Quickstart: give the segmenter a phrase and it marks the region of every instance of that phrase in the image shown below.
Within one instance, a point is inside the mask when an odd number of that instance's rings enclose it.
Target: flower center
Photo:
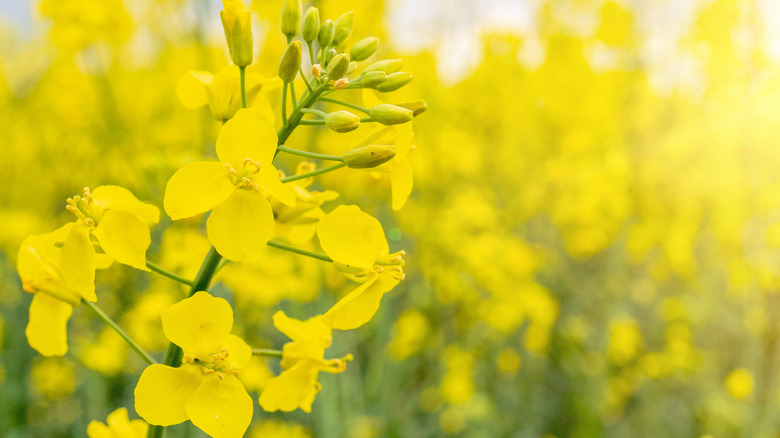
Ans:
[[[203,375],[208,375],[213,374],[222,381],[225,374],[238,375],[239,371],[233,367],[232,362],[228,361],[229,351],[227,348],[222,348],[219,353],[210,354],[208,361],[199,359],[195,357],[184,355],[182,362],[185,364],[199,366],[200,370]]]
[[[259,173],[262,167],[260,163],[250,158],[247,158],[242,161],[242,165],[240,171],[235,168],[229,163],[223,163],[233,184],[238,188],[260,192],[260,185],[252,179],[252,175]]]
[[[93,200],[89,187],[84,187],[84,193],[83,197],[77,195],[67,199],[66,209],[73,214],[88,227],[94,227],[97,222],[95,206]]]

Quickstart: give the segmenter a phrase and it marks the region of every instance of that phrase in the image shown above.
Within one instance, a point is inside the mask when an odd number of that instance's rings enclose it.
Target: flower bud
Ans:
[[[345,153],[343,157],[347,167],[360,169],[363,168],[372,168],[382,164],[392,159],[396,154],[396,150],[395,146],[389,145],[369,145],[361,147],[355,148]]]
[[[320,64],[314,64],[311,69],[311,72],[314,77],[319,78],[322,72],[322,68]]]
[[[319,46],[323,48],[329,46],[333,40],[335,29],[335,23],[331,20],[328,19],[321,25],[319,30],[318,37],[318,42]]]
[[[319,12],[317,8],[312,6],[308,8],[304,18],[303,30],[302,37],[308,44],[317,39],[318,34],[320,25],[319,22]]]
[[[335,49],[331,48],[325,52],[323,61],[326,66],[329,64],[332,59],[336,56],[337,52]]]
[[[343,110],[327,114],[325,118],[325,123],[327,127],[336,132],[343,133],[352,131],[358,128],[360,124],[360,117],[348,111],[343,111]]]
[[[333,87],[336,90],[341,90],[346,89],[349,85],[349,79],[345,77],[342,77],[334,82]]]
[[[343,53],[334,57],[330,62],[327,69],[327,73],[328,79],[333,80],[337,80],[344,76],[348,70],[349,64],[349,55]]]
[[[280,61],[278,73],[283,82],[288,83],[294,80],[300,68],[302,61],[302,46],[300,41],[294,41],[289,44]]]
[[[412,110],[389,104],[379,104],[370,109],[369,114],[373,120],[384,125],[392,125],[404,123],[413,120],[413,112]]]
[[[415,117],[427,110],[427,104],[425,100],[420,99],[418,100],[410,101],[399,103],[394,105],[404,108],[409,109],[413,111],[413,116]]]
[[[337,46],[343,42],[348,38],[352,31],[354,15],[354,11],[350,11],[343,14],[336,20],[335,25],[335,29],[334,36],[332,42],[333,46]]]
[[[387,74],[391,74],[399,71],[403,66],[403,59],[390,59],[388,60],[381,60],[374,63],[363,69],[363,73],[366,73],[374,71],[381,71]]]
[[[300,29],[301,11],[301,0],[284,0],[282,5],[281,28],[282,33],[289,38],[295,37],[298,33]]]
[[[388,92],[397,90],[411,81],[413,77],[411,72],[397,72],[388,75],[386,81],[376,87],[377,91],[384,92]]]
[[[364,73],[361,78],[361,85],[365,88],[374,88],[378,85],[382,83],[386,80],[387,76],[384,72],[380,71],[371,71],[373,72]]]
[[[222,21],[226,39],[229,50],[233,63],[241,68],[251,64],[253,60],[253,41],[251,25],[251,14],[244,4],[242,0],[223,0],[224,10],[220,11],[220,16]]]
[[[352,60],[359,62],[364,60],[370,57],[377,50],[379,42],[379,38],[373,37],[369,37],[361,40],[353,45],[350,51],[350,55]]]

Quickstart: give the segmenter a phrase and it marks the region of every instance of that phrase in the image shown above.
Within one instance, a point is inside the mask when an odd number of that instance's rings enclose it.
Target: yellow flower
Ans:
[[[90,438],[141,438],[146,437],[148,425],[140,419],[129,420],[128,414],[126,408],[119,408],[107,416],[107,425],[94,420],[90,422],[87,428],[87,433]]]
[[[352,360],[351,354],[341,359],[324,360],[324,350],[331,345],[331,328],[322,323],[322,316],[318,315],[305,321],[301,321],[288,317],[283,311],[279,311],[273,317],[275,327],[293,340],[283,346],[283,357],[280,364],[283,371],[280,375],[269,380],[259,400],[261,407],[268,412],[282,411],[289,412],[299,408],[308,413],[316,395],[321,389],[321,385],[318,381],[318,375],[320,371],[336,374],[343,372],[346,368],[346,362]]]
[[[68,350],[66,325],[74,307],[78,306],[82,297],[95,301],[94,291],[91,295],[80,293],[66,284],[59,262],[62,250],[57,245],[65,240],[74,224],[68,224],[51,233],[29,236],[23,242],[18,252],[17,267],[24,291],[35,294],[30,306],[30,311],[26,334],[30,346],[45,356],[60,356],[65,354]],[[111,258],[103,254],[97,254],[95,262],[96,268],[107,268],[112,262]]]
[[[263,248],[274,232],[273,212],[265,194],[269,194],[288,206],[295,205],[295,195],[292,189],[281,182],[279,174],[272,162],[277,143],[277,136],[270,122],[253,109],[241,109],[223,127],[216,142],[216,151],[220,162],[198,162],[185,165],[172,176],[167,185],[164,200],[165,210],[173,220],[190,217],[213,209],[207,223],[207,235],[212,244],[221,255],[231,260],[243,260],[255,254]]]
[[[238,437],[243,435],[252,419],[252,401],[241,383],[236,377],[251,358],[251,348],[237,336],[229,334],[233,324],[233,314],[229,304],[223,299],[213,297],[205,292],[199,292],[164,311],[161,316],[164,333],[169,340],[182,348],[184,354],[182,366],[175,368],[158,364],[151,365],[144,370],[135,389],[135,409],[150,424],[166,426],[180,423],[188,420],[213,437]]]
[[[271,203],[275,216],[275,228],[277,236],[286,238],[292,242],[297,243],[307,242],[313,238],[316,229],[316,225],[325,214],[320,207],[324,202],[336,199],[339,195],[335,191],[327,190],[322,192],[316,191],[310,191],[306,189],[313,181],[313,177],[287,183],[294,191],[296,198],[295,206],[290,207],[278,202]],[[297,167],[296,175],[304,174],[316,170],[314,163],[303,161]]]
[[[215,120],[223,121],[231,119],[242,106],[240,90],[240,75],[238,67],[234,65],[223,67],[216,75],[206,71],[189,71],[178,82],[176,92],[183,106],[190,109],[196,109],[208,104],[211,113]],[[281,81],[277,78],[270,79],[253,72],[247,71],[245,79],[245,88],[247,105],[254,108],[272,121],[274,120],[274,114],[269,102],[259,93],[263,89],[269,90],[281,86]]]
[[[142,270],[149,271],[146,265],[146,251],[151,242],[148,224],[155,223],[159,220],[159,211],[156,207],[141,202],[130,192],[121,186],[99,186],[92,192],[85,187],[83,197],[76,196],[68,199],[67,209],[77,216],[77,220],[70,227],[62,245],[59,263],[66,284],[90,301],[96,301],[94,281],[96,265],[98,256],[91,238],[95,238],[103,252],[120,263]]]
[[[402,269],[404,250],[391,254],[380,223],[374,218],[361,211],[359,207],[342,205],[324,217],[317,226],[317,232],[322,248],[334,261],[334,267],[352,280],[362,284],[339,301],[327,312],[323,315],[323,322],[332,328],[343,330],[354,329],[368,322],[377,311],[382,297],[405,277]]]

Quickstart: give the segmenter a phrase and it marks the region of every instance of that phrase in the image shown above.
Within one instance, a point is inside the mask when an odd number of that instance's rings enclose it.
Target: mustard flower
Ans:
[[[243,260],[259,252],[274,233],[274,215],[266,195],[270,195],[286,205],[291,206],[295,205],[295,194],[292,189],[281,182],[279,173],[272,163],[277,143],[277,135],[271,123],[254,109],[241,109],[223,127],[217,139],[216,150],[220,162],[199,162],[187,164],[176,172],[168,182],[164,198],[164,208],[173,221],[213,210],[207,221],[207,235],[212,244],[221,255],[231,260]]]
[[[321,389],[321,385],[318,381],[318,375],[320,371],[337,374],[346,370],[346,362],[352,360],[351,354],[341,359],[324,360],[324,351],[332,343],[331,328],[323,324],[321,315],[302,321],[288,317],[282,310],[273,315],[274,326],[294,341],[284,345],[281,367],[284,371],[280,375],[269,380],[259,399],[259,403],[263,409],[269,412],[281,411],[290,412],[299,408],[306,412],[310,412],[316,395]]]
[[[149,271],[146,265],[146,252],[151,242],[148,224],[155,223],[159,220],[159,211],[156,207],[141,202],[130,192],[120,186],[98,186],[93,192],[85,188],[83,197],[77,196],[68,199],[68,208],[78,219],[71,225],[62,245],[62,249],[59,259],[59,265],[66,284],[90,301],[96,301],[94,279],[98,254],[91,239],[93,236],[103,252],[120,263],[142,270]]]
[[[356,206],[341,205],[323,218],[317,226],[317,234],[323,249],[334,262],[335,268],[351,279],[362,284],[340,300],[323,315],[323,322],[332,328],[346,330],[357,328],[370,320],[378,309],[382,296],[388,292],[404,278],[403,267],[403,250],[391,254],[380,223],[374,218],[363,212]]]
[[[318,191],[308,191],[307,188],[314,182],[312,177],[287,183],[294,191],[296,198],[295,206],[290,207],[278,202],[271,202],[275,217],[275,232],[277,236],[286,238],[292,242],[299,243],[307,242],[313,238],[318,221],[325,215],[324,211],[320,208],[323,203],[337,198],[339,194],[332,190]],[[296,175],[312,172],[317,168],[314,163],[303,161],[298,164]]]
[[[135,389],[135,408],[139,415],[150,424],[165,426],[181,423],[189,419],[196,426],[213,437],[241,437],[250,423],[253,411],[252,400],[237,377],[240,369],[247,365],[251,357],[251,348],[237,336],[229,334],[233,324],[233,311],[225,299],[213,297],[204,291],[197,293],[163,311],[161,315],[163,330],[167,338],[183,350],[183,364],[176,368],[158,364],[151,365],[144,370]]]
[[[128,414],[126,408],[119,408],[107,416],[107,424],[102,423],[94,420],[90,422],[87,428],[87,434],[89,438],[143,438],[147,436],[148,425],[140,419],[129,420]]]

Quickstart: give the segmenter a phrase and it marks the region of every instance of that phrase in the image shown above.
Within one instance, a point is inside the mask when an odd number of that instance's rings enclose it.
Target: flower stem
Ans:
[[[332,103],[337,104],[351,108],[362,112],[368,114],[370,113],[370,110],[364,107],[358,105],[343,101],[335,99],[325,97],[321,97],[317,100]]]
[[[192,281],[164,269],[159,266],[148,260],[146,262],[146,266],[152,270],[164,276],[186,285],[192,286],[193,282]]]
[[[283,129],[288,126],[287,110],[286,109],[288,83],[285,82],[283,85],[282,104],[282,109],[281,107],[283,124],[282,130]]]
[[[317,170],[299,175],[295,175],[287,177],[281,179],[282,183],[285,183],[303,179],[314,176],[322,174],[336,170],[346,166],[346,163],[342,162],[331,166],[321,168]]]
[[[240,75],[240,89],[242,102],[242,106],[243,108],[247,108],[246,92],[245,81],[245,74],[246,66],[241,66],[239,67]]]
[[[315,109],[308,108],[305,108],[301,109],[302,112],[308,114],[313,114],[318,115],[322,117],[327,117],[327,113],[323,111]]]
[[[275,357],[282,358],[283,356],[283,351],[279,350],[267,349],[252,349],[252,354],[255,355],[271,357]]]
[[[304,113],[300,110],[304,108],[309,108],[328,87],[327,82],[315,87],[313,92],[309,93],[304,97],[302,97],[301,102],[295,107],[291,113],[287,124],[283,125],[277,133],[278,141],[278,145],[284,144],[294,130],[299,124]]]
[[[158,363],[153,357],[140,346],[114,321],[101,309],[96,304],[86,300],[83,297],[81,300],[83,304],[92,309],[104,323],[111,327],[117,334],[125,340],[132,349],[138,353],[140,357],[150,365]]]
[[[289,148],[283,145],[276,147],[279,151],[288,153],[294,155],[310,158],[326,160],[333,161],[344,161],[343,157],[339,156],[328,155],[305,151]]]
[[[326,255],[312,252],[308,251],[298,248],[276,241],[270,240],[272,241],[268,241],[267,245],[270,246],[299,254],[318,259],[324,261],[333,263],[333,260]]]
[[[326,124],[325,120],[300,120],[299,123],[301,125],[324,125]]]

